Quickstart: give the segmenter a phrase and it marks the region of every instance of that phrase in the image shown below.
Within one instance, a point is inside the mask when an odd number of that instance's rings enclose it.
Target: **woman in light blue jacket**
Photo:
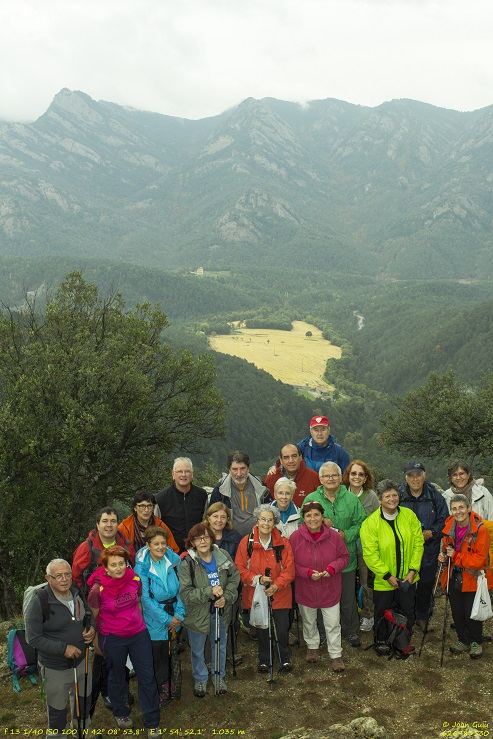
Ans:
[[[167,545],[167,531],[160,527],[152,526],[146,529],[144,536],[147,545],[137,552],[135,570],[142,582],[142,595],[141,599],[144,619],[151,638],[155,674],[161,701],[171,695],[169,667],[170,659],[170,637],[174,638],[184,619],[185,607],[179,596],[179,583],[176,570],[181,561],[179,556]]]

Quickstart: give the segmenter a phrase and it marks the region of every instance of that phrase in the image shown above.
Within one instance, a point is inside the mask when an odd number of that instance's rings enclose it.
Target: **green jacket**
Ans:
[[[303,504],[309,501],[320,502],[324,510],[324,516],[332,520],[335,528],[344,531],[344,542],[348,549],[350,556],[349,564],[343,572],[355,571],[357,564],[357,543],[361,526],[366,517],[365,509],[356,495],[347,490],[345,486],[341,485],[333,504],[325,495],[323,486],[319,486],[316,490],[305,497]],[[301,523],[304,517],[300,516]]]
[[[382,517],[380,508],[369,516],[361,527],[360,535],[363,549],[363,557],[367,566],[375,574],[374,589],[378,591],[394,590],[384,576],[389,574],[402,579],[406,577],[410,570],[416,570],[415,583],[419,580],[419,571],[424,549],[424,541],[419,520],[412,510],[401,506],[398,510],[398,514],[395,520],[395,530],[399,544],[400,556],[400,569],[397,573],[396,538],[391,525]]]
[[[193,579],[190,570],[190,563],[188,558],[183,559],[178,570],[178,576],[180,583],[180,596],[185,605],[184,626],[197,633],[209,633],[210,625],[212,590],[206,570],[195,550],[189,549],[188,554],[192,561]],[[240,583],[240,575],[233,561],[228,553],[214,544],[213,553],[215,558],[220,581],[226,603],[224,610],[224,623],[227,630],[232,617],[232,607],[238,596],[238,587]]]

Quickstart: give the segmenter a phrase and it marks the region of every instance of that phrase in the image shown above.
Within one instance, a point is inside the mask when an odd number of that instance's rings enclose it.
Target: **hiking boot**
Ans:
[[[224,679],[221,678],[219,681],[218,689],[218,693],[221,694],[225,694],[227,691],[227,685]]]
[[[269,672],[269,667],[268,665],[264,663],[260,663],[258,666],[257,671],[258,673],[265,674]]]
[[[128,716],[125,716],[121,717],[115,717],[117,724],[119,728],[133,728],[133,723],[132,719]]]
[[[289,631],[288,636],[288,645],[291,646],[296,646],[300,643],[296,635]]]
[[[287,673],[291,672],[292,670],[292,663],[290,662],[286,662],[284,663],[283,663],[280,669],[280,672]]]
[[[333,658],[332,661],[332,670],[337,673],[341,673],[345,671],[345,666],[343,661],[341,657],[337,657],[339,658]]]
[[[359,647],[361,646],[361,642],[360,638],[358,634],[352,634],[347,637],[347,639],[351,647]]]
[[[102,695],[102,697],[103,705],[108,709],[112,709],[112,704],[110,699],[108,695]]]
[[[360,631],[367,632],[371,631],[373,627],[374,623],[374,618],[365,618],[365,617],[361,619],[360,627]]]
[[[450,650],[453,654],[457,654],[466,653],[470,651],[470,645],[463,644],[460,640],[451,646],[450,645]]]
[[[319,658],[319,654],[318,649],[313,649],[307,648],[306,657],[306,659],[305,657],[307,663],[314,663],[318,662]]]
[[[196,682],[195,682],[193,691],[195,696],[201,698],[205,697],[206,693],[207,683],[198,681]]]
[[[388,645],[384,642],[377,642],[374,647],[375,651],[376,652],[378,656],[388,656],[390,653],[390,649]]]
[[[415,621],[414,628],[419,629],[423,634],[426,630],[426,625],[427,623],[425,619],[418,619]]]
[[[237,666],[243,664],[244,660],[242,656],[237,654],[234,655],[234,660],[235,666]],[[232,663],[234,661],[233,660],[232,656],[228,656],[230,657],[227,657],[227,661]]]
[[[474,642],[472,642],[470,646],[470,650],[469,654],[471,659],[478,659],[482,657],[482,645],[478,643]]]

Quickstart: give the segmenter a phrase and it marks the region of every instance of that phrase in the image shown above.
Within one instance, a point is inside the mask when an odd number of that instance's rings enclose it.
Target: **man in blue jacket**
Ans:
[[[441,534],[445,521],[448,516],[448,509],[445,499],[435,486],[426,480],[426,473],[424,465],[418,461],[414,461],[404,467],[405,478],[406,482],[399,487],[400,505],[408,508],[414,512],[420,521],[424,544],[424,552],[419,574],[420,578],[417,585],[416,598],[416,626],[424,629],[429,616],[432,598],[433,587],[438,565],[437,559],[440,548]]]
[[[326,462],[333,462],[337,464],[343,472],[349,464],[350,460],[348,452],[340,445],[336,443],[334,438],[330,431],[330,420],[325,416],[318,415],[312,418],[310,422],[310,435],[298,443],[298,448],[303,457],[307,467],[314,470],[318,473],[321,465]]]

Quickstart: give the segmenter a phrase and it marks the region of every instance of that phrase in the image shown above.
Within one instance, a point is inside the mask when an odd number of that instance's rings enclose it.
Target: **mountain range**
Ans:
[[[228,269],[236,264],[261,266],[270,269],[280,264],[337,272],[368,274],[388,279],[492,278],[493,166],[493,106],[465,113],[406,99],[390,101],[372,109],[333,99],[313,101],[304,105],[273,99],[248,99],[220,115],[196,121],[131,109],[103,101],[94,101],[86,93],[64,89],[57,94],[46,112],[35,123],[0,123],[0,255],[31,256],[56,255],[107,258],[167,269]]]

